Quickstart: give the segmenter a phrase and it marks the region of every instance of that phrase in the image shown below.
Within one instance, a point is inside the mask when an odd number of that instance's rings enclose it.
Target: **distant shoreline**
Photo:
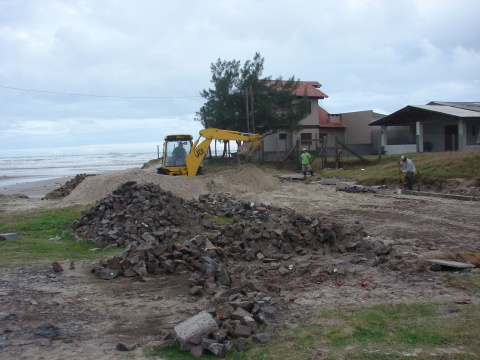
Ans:
[[[17,195],[21,195],[26,196],[30,198],[36,199],[45,197],[48,193],[64,185],[68,181],[75,177],[73,176],[66,176],[62,177],[58,177],[40,180],[36,180],[32,176],[31,181],[18,183],[7,185],[0,185],[0,195],[8,196]],[[6,177],[9,179],[15,180],[19,180],[19,177]],[[0,179],[4,179],[5,177],[0,178]]]

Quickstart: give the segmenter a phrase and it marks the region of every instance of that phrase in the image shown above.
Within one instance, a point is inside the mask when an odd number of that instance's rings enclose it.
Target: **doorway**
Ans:
[[[458,150],[458,125],[446,125],[445,128],[445,151],[454,151]]]

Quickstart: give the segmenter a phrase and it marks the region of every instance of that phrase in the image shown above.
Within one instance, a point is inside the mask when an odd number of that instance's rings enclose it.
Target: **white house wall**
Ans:
[[[373,111],[369,110],[367,111],[362,111],[346,113],[341,113],[341,122],[345,127],[345,142],[348,144],[372,144],[372,131],[381,129],[378,127],[372,127],[367,125],[376,119],[373,118]]]

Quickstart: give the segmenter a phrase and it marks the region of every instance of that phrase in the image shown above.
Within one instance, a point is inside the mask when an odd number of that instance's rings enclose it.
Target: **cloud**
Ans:
[[[77,147],[81,152],[94,145],[157,141],[169,133],[183,132],[197,134],[200,124],[192,119],[203,103],[198,92],[210,87],[210,64],[218,59],[246,61],[258,51],[265,59],[265,76],[319,81],[329,98],[320,102],[327,110],[335,113],[371,109],[390,113],[408,104],[420,104],[433,100],[474,101],[480,92],[480,42],[477,15],[480,5],[477,0],[407,0],[399,2],[378,0],[271,1],[261,0],[158,1],[154,0],[124,1],[45,1],[0,1],[0,86],[47,91],[51,93],[0,88],[0,156],[7,152],[24,153],[22,149],[46,149],[50,147]]]

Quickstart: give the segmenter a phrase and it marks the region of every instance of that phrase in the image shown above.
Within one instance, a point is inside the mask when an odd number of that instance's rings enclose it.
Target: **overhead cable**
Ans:
[[[194,96],[129,96],[107,95],[83,94],[77,93],[73,93],[55,92],[51,91],[39,90],[20,88],[4,86],[0,85],[0,88],[12,90],[17,90],[30,92],[41,93],[60,95],[75,96],[91,97],[108,98],[113,98],[136,99],[175,99],[192,98],[196,98],[201,97],[200,95]]]

